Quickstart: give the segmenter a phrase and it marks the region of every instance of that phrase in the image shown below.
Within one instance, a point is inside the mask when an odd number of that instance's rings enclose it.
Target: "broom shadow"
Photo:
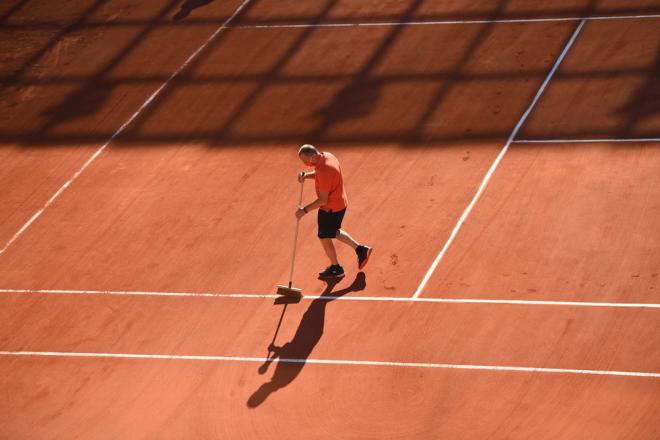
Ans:
[[[279,347],[271,343],[268,350],[274,354],[268,358],[264,364],[259,367],[259,374],[265,374],[269,364],[278,357],[281,361],[276,364],[274,373],[269,382],[264,383],[250,397],[247,402],[248,408],[255,408],[260,405],[274,392],[289,385],[300,373],[312,351],[323,335],[326,307],[328,303],[348,293],[364,290],[366,286],[366,277],[364,272],[359,272],[351,285],[343,289],[332,292],[338,281],[327,281],[327,285],[320,297],[314,300],[304,314],[292,340]],[[281,323],[281,319],[276,334]]]

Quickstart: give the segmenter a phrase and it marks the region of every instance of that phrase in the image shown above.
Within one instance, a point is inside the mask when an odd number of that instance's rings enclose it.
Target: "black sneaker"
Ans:
[[[373,249],[369,247],[361,245],[359,245],[355,250],[358,257],[358,267],[360,270],[364,268],[369,260],[370,256],[373,251]]]
[[[345,275],[343,268],[339,265],[331,265],[323,271],[319,273],[319,279],[339,279],[344,277]]]

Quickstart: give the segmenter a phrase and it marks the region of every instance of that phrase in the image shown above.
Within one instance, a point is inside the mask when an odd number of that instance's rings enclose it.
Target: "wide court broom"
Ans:
[[[292,280],[294,271],[297,239],[300,219],[296,219],[296,223],[294,236],[293,249],[291,268],[288,286],[278,285],[277,288],[277,294],[280,295],[298,299],[302,298],[302,289],[292,287]],[[303,179],[300,186],[300,192],[298,206],[300,207],[302,203],[303,191],[304,183],[304,173],[300,173],[303,175]]]

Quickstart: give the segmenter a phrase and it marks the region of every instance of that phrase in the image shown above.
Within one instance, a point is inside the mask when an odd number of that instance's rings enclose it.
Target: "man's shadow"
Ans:
[[[181,6],[179,11],[174,15],[173,19],[176,21],[182,20],[188,16],[192,10],[210,3],[214,0],[186,0]]]
[[[307,359],[323,335],[326,305],[335,299],[351,292],[360,291],[366,289],[366,278],[364,272],[359,272],[351,285],[343,289],[333,292],[332,290],[339,281],[327,281],[327,285],[320,297],[314,300],[304,314],[292,340],[279,347],[273,344],[269,345],[269,351],[275,353],[259,369],[260,374],[265,373],[269,364],[279,357],[271,381],[265,383],[251,395],[247,402],[248,407],[255,408],[264,402],[270,394],[288,385],[298,376],[305,365]]]

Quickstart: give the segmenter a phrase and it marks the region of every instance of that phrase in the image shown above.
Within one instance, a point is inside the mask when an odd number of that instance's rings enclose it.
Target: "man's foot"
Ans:
[[[319,279],[339,279],[344,277],[345,275],[343,268],[339,265],[331,265],[323,271],[319,273]]]
[[[373,250],[372,248],[367,246],[360,245],[355,249],[358,259],[358,267],[360,270],[364,268],[368,261]]]

